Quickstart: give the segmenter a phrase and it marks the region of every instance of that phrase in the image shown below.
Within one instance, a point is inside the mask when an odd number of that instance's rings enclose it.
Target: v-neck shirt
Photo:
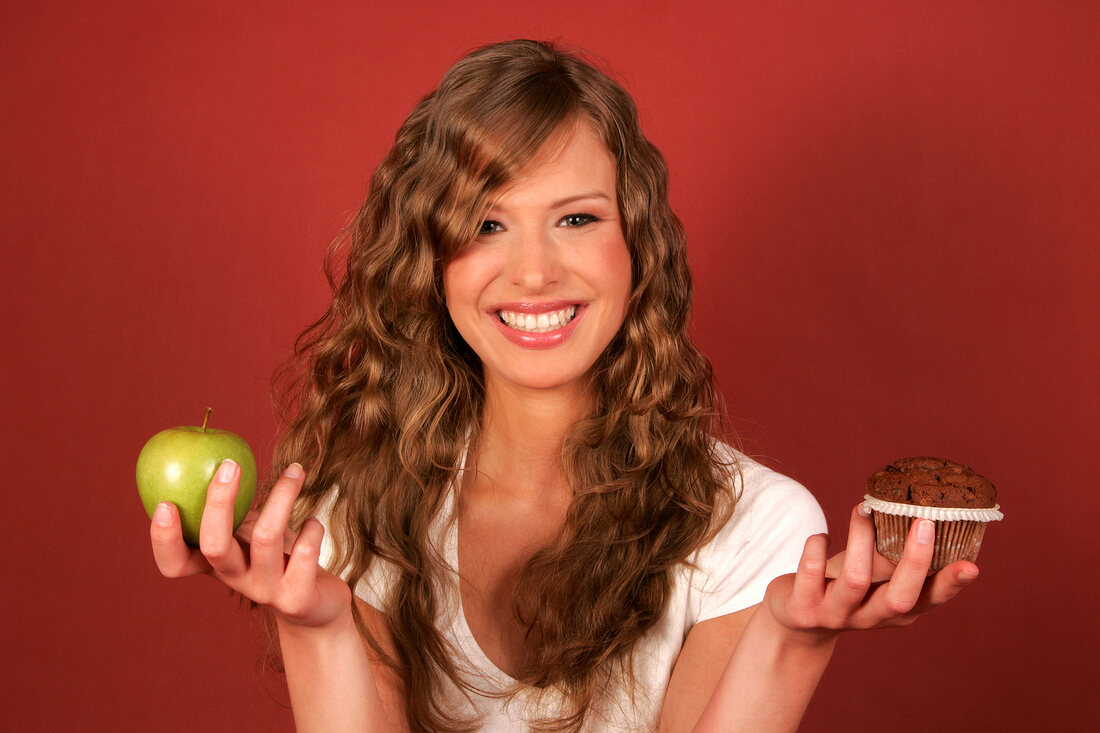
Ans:
[[[637,643],[634,655],[635,687],[618,690],[596,710],[590,711],[584,732],[637,733],[655,728],[674,662],[688,633],[695,624],[759,604],[771,579],[796,570],[806,537],[826,531],[825,517],[810,493],[798,483],[734,451],[740,472],[737,487],[739,494],[734,513],[716,536],[675,569],[667,608],[653,628]],[[431,527],[431,539],[449,571],[437,590],[437,627],[454,650],[456,667],[473,690],[468,697],[457,689],[449,689],[448,697],[458,711],[483,718],[481,730],[487,733],[527,733],[530,720],[553,716],[562,703],[557,693],[525,689],[512,696],[502,696],[515,687],[515,680],[494,665],[478,644],[466,620],[459,589],[458,540],[455,487],[462,485],[459,471]],[[377,558],[366,576],[358,583],[354,592],[367,603],[385,614],[397,577],[396,569]],[[327,568],[335,554],[327,531],[321,549],[321,565]],[[321,508],[319,519],[327,525],[332,496]]]

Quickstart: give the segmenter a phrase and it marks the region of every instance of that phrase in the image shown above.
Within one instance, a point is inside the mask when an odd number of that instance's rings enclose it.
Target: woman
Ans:
[[[918,523],[897,569],[875,555],[869,520],[853,512],[847,551],[826,563],[823,515],[802,487],[729,449],[718,438],[720,408],[708,364],[686,337],[691,288],[681,228],[668,206],[664,160],[640,132],[631,97],[594,67],[547,45],[521,40],[483,48],[457,63],[411,114],[372,180],[370,193],[350,231],[346,269],[327,312],[299,343],[304,370],[295,418],[275,457],[286,468],[239,542],[232,537],[230,507],[240,471],[228,461],[211,483],[198,551],[184,546],[173,506],[159,506],[151,530],[156,561],[168,577],[207,572],[272,612],[299,730],[788,730],[796,727],[841,630],[905,623],[957,593],[978,571],[960,562],[926,579],[931,553],[931,523]]]

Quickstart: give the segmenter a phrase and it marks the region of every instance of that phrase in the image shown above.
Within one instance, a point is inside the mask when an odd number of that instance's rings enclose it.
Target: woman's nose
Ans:
[[[522,232],[512,253],[510,264],[512,282],[528,292],[538,293],[561,279],[561,264],[556,245],[547,233],[537,230]]]

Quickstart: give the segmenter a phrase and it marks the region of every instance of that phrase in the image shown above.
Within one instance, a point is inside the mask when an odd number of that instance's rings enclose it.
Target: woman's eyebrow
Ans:
[[[567,206],[578,201],[591,200],[601,200],[614,203],[615,198],[601,191],[594,191],[584,193],[572,195],[553,201],[548,208],[555,209]],[[494,202],[487,207],[485,216],[492,216],[508,208],[507,206],[502,207],[499,202]]]
[[[613,201],[612,197],[601,191],[596,191],[580,194],[572,195],[556,201],[552,204],[552,208],[556,208],[568,205],[577,201],[591,199],[602,199],[608,201]]]
[[[615,201],[614,197],[608,195],[599,190],[593,190],[593,192],[589,192],[582,194],[574,194],[554,201],[550,204],[550,208],[555,209],[564,206],[568,206],[576,201],[582,201],[588,199],[602,199],[606,201]],[[503,208],[498,201],[494,201],[486,210],[490,214]]]

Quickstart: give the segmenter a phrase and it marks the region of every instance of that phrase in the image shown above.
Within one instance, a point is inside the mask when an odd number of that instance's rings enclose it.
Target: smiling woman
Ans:
[[[842,630],[905,623],[956,594],[977,570],[963,561],[926,578],[931,549],[926,523],[917,522],[897,569],[876,556],[869,519],[853,511],[847,551],[826,562],[823,515],[806,489],[726,446],[709,364],[687,336],[691,291],[682,228],[668,205],[665,161],[640,131],[632,99],[617,83],[575,55],[529,40],[484,47],[459,61],[404,122],[347,237],[347,263],[327,312],[300,340],[296,412],[275,457],[285,470],[268,495],[245,546],[233,539],[227,515],[237,483],[216,478],[210,489],[199,551],[185,548],[174,513],[161,512],[152,529],[154,552],[167,576],[207,571],[267,609],[274,620],[299,730],[528,731],[793,730]],[[297,533],[288,563],[281,554],[287,529]]]
[[[588,122],[568,121],[555,132],[516,181],[494,198],[476,238],[463,248],[445,265],[443,279],[448,312],[461,337],[479,356],[487,385],[500,379],[518,387],[571,390],[578,396],[588,388],[581,382],[622,325],[632,287],[630,258],[620,225],[616,193],[616,164]]]

